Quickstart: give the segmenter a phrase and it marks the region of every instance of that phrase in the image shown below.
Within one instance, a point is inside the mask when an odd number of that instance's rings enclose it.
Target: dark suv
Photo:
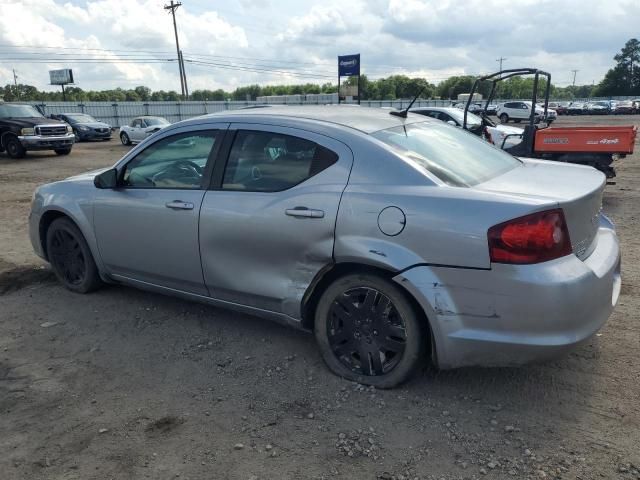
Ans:
[[[27,151],[44,150],[54,150],[57,155],[67,155],[71,152],[75,138],[71,127],[62,121],[46,118],[33,106],[26,104],[4,103],[0,102],[0,151],[6,151],[11,158],[23,158]]]

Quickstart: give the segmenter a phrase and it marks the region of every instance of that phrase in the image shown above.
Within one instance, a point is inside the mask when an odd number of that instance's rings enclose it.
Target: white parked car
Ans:
[[[130,145],[134,143],[138,143],[165,127],[171,124],[169,121],[162,117],[150,116],[141,116],[133,119],[129,125],[121,126],[119,132],[120,139],[123,145]]]
[[[519,123],[523,120],[527,121],[530,117],[532,105],[532,101],[513,101],[509,102],[505,102],[498,107],[497,114],[498,117],[503,124],[513,120],[517,123]],[[535,111],[535,119],[536,123],[544,119],[544,107],[536,104]],[[557,112],[552,109],[547,109],[547,123],[552,123],[557,117]]]
[[[468,112],[467,117],[467,130],[479,136],[481,136],[491,143],[501,148],[510,147],[522,140],[523,129],[516,127],[505,125],[496,125],[488,119],[483,122],[482,118],[474,113]],[[432,117],[458,127],[462,127],[464,120],[464,111],[454,107],[420,107],[409,110],[410,112]]]

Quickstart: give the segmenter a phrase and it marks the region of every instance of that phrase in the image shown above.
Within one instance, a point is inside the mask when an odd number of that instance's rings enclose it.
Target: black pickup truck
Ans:
[[[23,158],[27,151],[44,150],[52,150],[59,155],[67,155],[71,152],[75,138],[72,127],[61,121],[46,118],[33,106],[26,104],[6,103],[0,102],[0,152],[5,151],[12,158]]]

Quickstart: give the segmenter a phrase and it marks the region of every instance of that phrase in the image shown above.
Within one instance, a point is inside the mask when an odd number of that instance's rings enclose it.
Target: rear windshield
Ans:
[[[166,125],[170,123],[166,120],[166,119],[158,117],[145,117],[145,121],[147,125],[151,126],[160,125]]]
[[[453,186],[468,187],[487,181],[521,165],[520,161],[511,155],[491,145],[483,139],[461,129],[444,124],[421,122],[378,131],[371,135],[390,146],[406,159],[419,168],[426,170],[447,184]]]
[[[445,112],[450,114],[453,118],[461,124],[464,122],[464,111],[456,109],[450,109]],[[482,119],[478,116],[470,112],[467,112],[467,124],[473,126],[482,124]]]
[[[88,123],[90,122],[93,123],[97,121],[92,117],[88,115],[84,114],[74,114],[70,115],[67,115],[68,118],[73,121],[81,123],[83,122]]]

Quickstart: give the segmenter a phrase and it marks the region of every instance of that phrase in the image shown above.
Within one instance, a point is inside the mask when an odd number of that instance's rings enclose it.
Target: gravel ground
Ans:
[[[604,329],[590,341],[557,362],[515,369],[465,369],[441,372],[427,367],[399,390],[379,391],[343,381],[326,371],[311,336],[255,318],[122,287],[112,286],[87,296],[74,295],[59,286],[44,263],[32,254],[25,226],[32,192],[36,185],[113,163],[127,149],[114,141],[78,144],[67,158],[38,152],[18,161],[0,155],[0,462],[2,479],[318,479],[466,479],[493,478],[640,479],[640,185],[640,153],[618,162],[617,184],[606,187],[603,210],[616,221],[623,248],[623,287],[618,307]],[[640,116],[630,117],[561,117],[557,124],[640,124]]]

